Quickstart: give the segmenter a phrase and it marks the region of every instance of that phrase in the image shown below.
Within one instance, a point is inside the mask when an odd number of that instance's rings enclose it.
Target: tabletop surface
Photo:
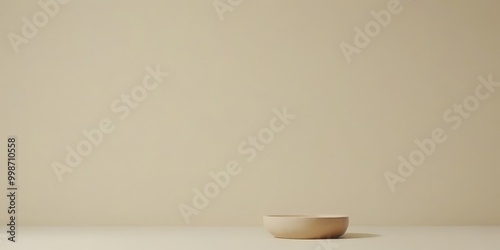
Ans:
[[[435,249],[441,250],[446,249],[460,250],[465,249],[485,249],[500,250],[500,227],[495,226],[485,227],[359,227],[351,226],[345,235],[338,239],[308,240],[293,240],[273,238],[263,227],[19,227],[16,237],[16,243],[8,242],[6,232],[0,232],[0,249],[45,250],[56,250],[60,249],[69,250],[76,249],[108,250],[117,249],[123,250],[170,249],[183,250],[181,249],[212,249],[223,250],[227,249],[250,250],[260,249],[287,250],[356,250],[367,249],[374,250],[403,249],[407,250],[420,249],[430,250]]]

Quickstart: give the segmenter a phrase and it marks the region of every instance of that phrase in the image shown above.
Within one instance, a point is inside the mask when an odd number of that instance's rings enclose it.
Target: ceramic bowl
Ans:
[[[275,238],[300,239],[314,239],[337,238],[343,235],[347,229],[349,220],[348,216],[338,215],[267,215],[263,217],[263,225]]]

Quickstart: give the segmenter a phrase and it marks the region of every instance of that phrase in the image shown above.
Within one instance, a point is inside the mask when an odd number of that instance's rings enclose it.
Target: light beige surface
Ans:
[[[338,239],[306,240],[291,240],[274,238],[261,227],[137,227],[22,227],[20,242],[13,244],[6,242],[1,243],[2,249],[11,250],[64,250],[68,249],[77,250],[93,249],[98,250],[127,250],[148,249],[152,250],[167,249],[189,250],[196,249],[219,250],[234,249],[315,250],[397,250],[401,249],[414,250],[426,249],[431,250],[451,249],[462,250],[476,249],[491,250],[497,250],[500,245],[500,227],[353,227],[342,237]]]
[[[350,215],[352,225],[499,225],[500,128],[500,90],[494,93],[455,131],[442,117],[444,112],[474,93],[480,75],[500,81],[500,35],[498,31],[500,2],[483,0],[401,1],[402,11],[392,16],[391,23],[348,63],[339,46],[343,41],[352,45],[356,26],[361,27],[374,20],[369,11],[385,10],[389,1],[331,0],[299,1],[293,0],[245,0],[220,20],[211,0],[162,1],[74,0],[60,7],[59,12],[26,44],[21,44],[17,55],[6,36],[10,32],[21,33],[24,17],[30,18],[41,9],[36,1],[1,0],[0,5],[0,148],[1,166],[5,166],[6,136],[17,135],[19,140],[19,222],[23,225],[187,225],[179,210],[179,205],[193,206],[194,188],[201,190],[212,181],[209,171],[220,172],[232,159],[240,163],[240,172],[231,176],[230,184],[196,214],[189,217],[190,225],[261,225],[262,214],[300,213],[304,214],[337,213]],[[429,138],[434,128],[444,128],[448,139],[392,192],[384,176],[387,171],[397,173],[400,155],[406,157],[416,148],[415,139]],[[59,183],[52,166],[55,161],[64,162],[68,146],[73,148],[85,138],[81,131],[97,128],[102,118],[112,119],[115,129]],[[123,121],[109,108],[115,100],[142,82],[147,66],[157,66],[170,73]],[[268,127],[276,116],[273,108],[296,115],[249,163],[250,153],[239,155],[237,147],[249,137]],[[6,221],[5,196],[0,196],[0,223]],[[7,186],[2,167],[0,187]]]

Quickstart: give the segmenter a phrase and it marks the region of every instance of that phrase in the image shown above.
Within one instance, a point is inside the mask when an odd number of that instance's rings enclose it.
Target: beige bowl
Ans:
[[[348,216],[330,215],[267,215],[263,217],[263,225],[275,238],[302,239],[314,239],[337,238],[344,234],[347,229],[349,220]]]

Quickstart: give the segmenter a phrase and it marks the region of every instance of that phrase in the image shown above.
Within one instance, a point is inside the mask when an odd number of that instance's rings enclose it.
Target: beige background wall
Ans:
[[[219,18],[211,0],[172,1],[92,1],[74,0],[61,7],[27,44],[19,44],[17,54],[8,37],[9,31],[22,36],[23,16],[29,19],[42,10],[37,1],[1,1],[0,6],[0,105],[1,170],[0,187],[5,187],[6,137],[17,134],[19,142],[19,222],[23,225],[186,225],[178,207],[182,204],[193,206],[193,187],[201,190],[212,180],[208,172],[222,171],[230,160],[240,163],[241,173],[231,177],[230,183],[197,214],[190,217],[190,225],[260,225],[263,213],[337,213],[350,215],[352,225],[500,225],[499,181],[500,177],[500,91],[493,92],[453,131],[454,123],[443,120],[444,112],[467,99],[472,105],[479,75],[500,81],[499,1],[490,0],[400,1],[400,14],[393,14],[390,23],[348,62],[339,47],[342,42],[354,44],[356,26],[362,28],[375,18],[369,12],[387,9],[388,1],[317,0],[313,1],[281,0],[277,1],[245,0]],[[66,147],[74,148],[86,138],[81,131],[95,129],[103,118],[111,121],[114,129],[74,168],[59,181],[52,167],[55,161],[65,164]],[[109,107],[143,81],[147,66],[170,72],[124,120]],[[240,144],[269,126],[275,116],[273,108],[297,115],[250,161],[236,149]],[[430,137],[435,128],[443,128],[446,138],[425,161],[406,177],[398,174],[399,156],[408,157],[417,147],[413,141]],[[393,193],[384,175],[388,170],[406,181],[395,184]],[[6,219],[6,199],[0,198],[2,224]]]

